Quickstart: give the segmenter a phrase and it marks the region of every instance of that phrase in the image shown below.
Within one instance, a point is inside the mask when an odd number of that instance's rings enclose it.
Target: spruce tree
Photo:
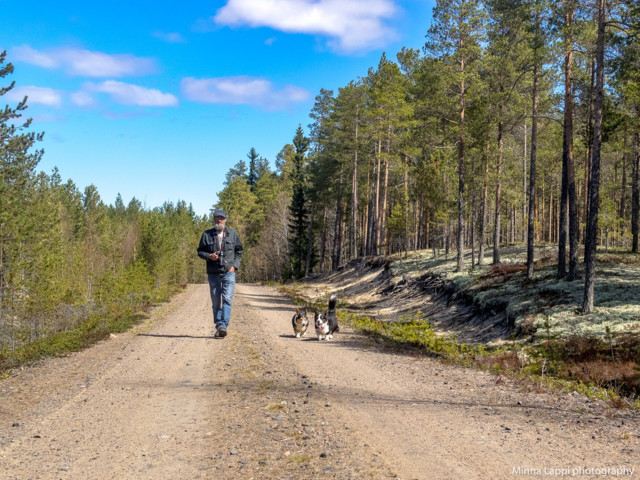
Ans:
[[[295,152],[294,158],[293,181],[293,193],[291,203],[289,208],[290,218],[289,228],[290,234],[291,276],[294,278],[301,278],[305,275],[305,270],[307,255],[308,216],[306,184],[306,154],[309,144],[309,139],[305,137],[301,126],[299,125],[294,136],[293,141]]]
[[[259,158],[259,154],[256,151],[252,146],[247,156],[249,160],[249,170],[247,179],[247,183],[250,187],[250,188],[253,193],[256,184],[258,175],[256,170],[257,166],[257,162]]]

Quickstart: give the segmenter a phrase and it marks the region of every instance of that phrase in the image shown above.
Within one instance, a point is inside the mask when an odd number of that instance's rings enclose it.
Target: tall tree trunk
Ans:
[[[404,170],[404,219],[405,217],[404,226],[405,226],[404,233],[404,238],[403,242],[405,253],[405,258],[407,253],[409,245],[409,206],[408,163],[408,158],[405,154],[401,154],[402,162]]]
[[[529,182],[529,205],[528,218],[527,241],[527,278],[532,280],[534,271],[534,234],[535,206],[536,164],[537,142],[537,120],[538,110],[539,66],[536,62],[534,66],[533,75],[532,110],[531,147]]]
[[[371,170],[369,167],[367,170],[367,186],[369,193],[369,202],[366,203],[365,211],[363,213],[363,223],[362,221],[363,229],[362,255],[370,255],[369,247],[370,243],[370,237],[371,203],[371,199],[373,195],[372,191],[373,187],[371,177]]]
[[[429,210],[427,213],[426,223],[425,236],[424,244],[424,248],[429,248],[431,243],[432,243],[430,237],[431,217],[431,213]]]
[[[361,215],[360,228],[361,226],[361,241],[359,245],[360,250],[359,252],[359,256],[364,256],[369,254],[367,249],[368,243],[368,219],[369,203],[365,203],[365,208]]]
[[[565,103],[563,137],[563,183],[566,179],[566,193],[563,185],[562,190],[562,196],[566,201],[565,212],[560,211],[560,237],[559,244],[563,244],[567,241],[562,239],[562,226],[564,226],[566,235],[566,219],[568,206],[569,234],[569,269],[567,280],[572,281],[577,277],[579,222],[577,207],[575,176],[573,130],[573,114],[574,106],[572,73],[573,69],[573,56],[574,40],[572,31],[570,29],[570,35],[565,55]],[[573,25],[575,7],[574,0],[567,0],[567,26],[571,29]],[[561,273],[564,277],[564,267]],[[564,174],[566,162],[566,175]],[[558,272],[560,276],[560,267]]]
[[[326,206],[323,209],[323,218],[322,223],[323,227],[320,242],[320,256],[319,263],[321,271],[325,271],[326,246],[327,244],[327,227],[326,229],[327,222],[328,210]]]
[[[465,184],[464,173],[464,137],[463,133],[465,109],[465,83],[462,79],[460,86],[460,118],[459,122],[460,133],[458,139],[458,178],[459,182],[458,187],[458,220],[457,243],[457,272],[463,271],[464,265],[464,191]],[[461,60],[460,74],[464,75],[464,61]]]
[[[502,184],[501,180],[503,164],[503,149],[504,143],[503,134],[504,130],[503,115],[503,107],[500,103],[498,111],[498,151],[497,174],[496,196],[495,203],[494,239],[493,254],[493,264],[496,265],[500,263],[500,242],[501,220],[501,196]],[[503,87],[501,87],[500,89],[502,94]]]
[[[378,196],[377,189],[377,178],[379,178],[379,172],[377,168],[377,164],[379,161],[377,151],[374,155],[372,177],[370,180],[370,195],[368,221],[368,232],[367,255],[377,255],[377,250],[376,243],[377,241],[376,234],[377,224],[376,226],[377,218],[377,200]]]
[[[484,175],[483,184],[482,201],[480,223],[480,240],[479,244],[478,265],[482,266],[485,264],[484,260],[485,246],[484,246],[486,235],[486,216],[488,196],[488,187],[489,165],[489,142],[487,139],[484,157]]]
[[[448,258],[449,252],[450,254],[451,242],[451,220],[447,218],[447,224],[443,227],[444,229],[445,254],[445,258]]]
[[[307,248],[306,254],[305,267],[305,278],[310,274],[311,260],[313,248],[313,224],[315,212],[315,202],[312,202],[311,207],[310,217],[308,225]]]
[[[472,270],[475,266],[475,257],[476,235],[476,196],[475,193],[472,197],[472,203],[470,215],[471,217],[470,246],[471,244],[471,264]]]
[[[515,202],[512,207],[511,214],[511,223],[512,227],[511,232],[511,242],[514,243],[516,242],[516,224],[517,220],[516,207]]]
[[[334,227],[334,240],[332,252],[332,259],[331,270],[335,270],[338,267],[341,255],[342,240],[341,235],[342,218],[343,214],[342,205],[343,205],[341,192],[336,201],[336,215]]]
[[[358,255],[357,247],[358,215],[358,132],[358,107],[356,107],[355,132],[355,143],[353,167],[352,187],[351,210],[350,241],[350,250],[349,255],[351,260]]]
[[[632,253],[639,253],[640,215],[640,133],[636,132],[634,138],[632,179],[632,206],[631,221],[632,243]]]
[[[524,151],[523,158],[523,192],[522,215],[522,241],[525,242],[527,234],[527,228],[525,228],[525,220],[527,217],[527,124],[525,118],[524,129],[524,138],[523,147]]]
[[[572,86],[571,75],[573,48],[573,42],[569,38],[565,38],[565,52],[564,107],[563,140],[562,171],[560,205],[559,237],[558,244],[558,261],[557,278],[564,278],[566,275],[566,247],[568,227],[568,168],[570,144],[570,134],[568,129],[572,127]],[[568,6],[572,0],[569,0],[564,2],[567,10],[565,20],[565,28],[570,29],[572,24],[572,11],[570,14]]]
[[[413,207],[414,214],[413,219],[414,231],[414,235],[413,250],[416,251],[422,248],[421,245],[422,239],[423,217],[424,212],[423,211],[422,203],[420,198],[416,198],[414,202],[414,209]]]
[[[389,124],[387,135],[386,156],[384,174],[384,181],[383,186],[384,188],[381,209],[381,218],[380,225],[381,245],[385,245],[387,254],[391,253],[387,232],[387,213],[388,191],[389,170],[390,158],[391,130],[391,127]]]
[[[594,296],[596,247],[598,228],[599,200],[600,168],[600,162],[602,135],[603,109],[604,69],[606,0],[598,0],[598,32],[596,54],[596,82],[593,141],[591,171],[589,182],[589,215],[587,225],[585,252],[585,285],[583,306],[582,310],[583,314],[592,313],[594,306]]]
[[[376,255],[380,254],[381,234],[380,200],[381,178],[381,158],[382,154],[381,147],[381,139],[379,139],[377,149],[378,153],[377,158],[376,195],[375,202],[375,229],[373,237],[375,239],[375,243],[373,246],[374,254]]]
[[[595,57],[592,56],[590,68],[590,83],[588,91],[589,96],[588,101],[586,142],[587,144],[585,163],[584,188],[584,204],[583,208],[584,212],[584,218],[585,226],[588,222],[589,214],[589,196],[589,183],[592,159],[592,152],[594,125],[594,101],[596,62]],[[585,228],[583,242],[586,246],[586,226]]]
[[[553,218],[554,217],[553,212],[553,190],[556,185],[552,183],[549,187],[549,230],[547,233],[547,243],[550,243],[554,241],[553,234],[555,230],[555,222]]]
[[[345,256],[345,245],[346,223],[346,213],[348,205],[348,200],[344,197],[342,204],[342,210],[340,230],[340,241],[339,245],[340,249],[338,256],[338,268],[342,263]]]
[[[628,136],[625,131],[624,142],[624,151],[622,159],[622,168],[621,191],[620,206],[619,210],[620,226],[620,238],[622,239],[624,235],[625,229],[626,203],[626,195],[627,187],[626,189],[627,177],[627,157],[628,159],[627,146],[628,146],[627,141]]]
[[[535,217],[540,219],[540,227],[536,234],[536,241],[545,242],[545,224],[546,220],[545,211],[545,178],[543,174],[542,178],[541,193],[541,197],[537,204],[539,209],[541,210],[539,216],[537,213]]]

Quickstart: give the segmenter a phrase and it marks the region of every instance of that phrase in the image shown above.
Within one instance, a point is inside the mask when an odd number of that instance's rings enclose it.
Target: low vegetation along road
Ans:
[[[145,322],[129,332],[111,338],[83,352],[18,371],[0,382],[0,477],[4,479],[299,479],[320,478],[483,479],[552,477],[596,478],[640,476],[640,422],[636,415],[574,394],[553,394],[491,374],[451,366],[423,356],[395,352],[345,328],[331,341],[318,342],[311,331],[304,339],[293,338],[290,322],[294,306],[274,289],[253,285],[237,285],[232,322],[227,339],[213,339],[207,286],[192,285],[166,305],[156,308]]]

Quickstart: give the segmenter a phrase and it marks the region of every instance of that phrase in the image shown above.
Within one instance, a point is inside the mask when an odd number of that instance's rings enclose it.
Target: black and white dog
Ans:
[[[332,295],[329,300],[328,309],[326,312],[318,314],[316,311],[315,316],[315,329],[318,340],[322,340],[324,339],[328,340],[332,338],[334,333],[339,331],[339,327],[335,309],[337,303],[337,299],[336,295]]]
[[[301,310],[298,307],[292,319],[292,324],[294,332],[295,337],[298,338],[305,335],[307,331],[309,323],[306,309]]]

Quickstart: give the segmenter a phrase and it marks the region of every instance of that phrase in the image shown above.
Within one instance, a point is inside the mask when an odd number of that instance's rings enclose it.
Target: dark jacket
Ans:
[[[237,231],[232,228],[225,227],[222,241],[223,261],[223,265],[213,261],[208,258],[209,254],[221,250],[218,236],[216,230],[213,228],[205,231],[202,235],[199,246],[197,250],[198,256],[206,260],[206,269],[208,274],[215,274],[226,273],[233,266],[236,271],[240,269],[241,257],[243,248]]]

